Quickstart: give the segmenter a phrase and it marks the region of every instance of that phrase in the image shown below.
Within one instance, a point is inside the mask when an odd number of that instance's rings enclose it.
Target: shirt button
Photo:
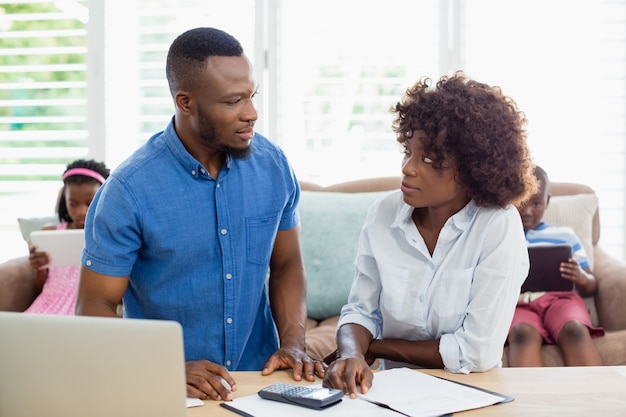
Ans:
[[[228,324],[232,324],[233,320],[233,319],[229,317],[229,319],[228,317],[226,321]]]
[[[220,231],[222,235],[226,235],[227,234],[227,230],[225,229],[221,229],[221,231]]]
[[[219,188],[221,187],[221,184],[218,183],[216,187]]]
[[[195,170],[191,170],[191,173],[194,177],[196,175],[196,171]]]
[[[419,301],[422,302],[424,301],[424,296],[422,295],[419,296]]]
[[[230,366],[231,365],[231,361],[229,360],[227,360],[225,364],[227,365],[225,366]]]
[[[232,280],[232,274],[228,273],[227,275],[226,273],[226,278],[230,280],[231,278]]]
[[[91,260],[87,260],[86,263],[87,266],[91,266],[92,263]]]

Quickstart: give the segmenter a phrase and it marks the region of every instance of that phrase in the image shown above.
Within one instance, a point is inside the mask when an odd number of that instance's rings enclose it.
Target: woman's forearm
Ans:
[[[337,333],[338,357],[347,358],[345,357],[361,358],[365,358],[366,353],[372,339],[372,335],[367,329],[360,325],[352,323],[348,323],[340,327]]]
[[[439,340],[415,341],[411,341],[399,339],[378,339],[372,341],[367,352],[368,359],[387,359],[395,361],[409,363],[418,366],[428,368],[436,368],[440,369],[444,367],[443,361],[439,353]]]

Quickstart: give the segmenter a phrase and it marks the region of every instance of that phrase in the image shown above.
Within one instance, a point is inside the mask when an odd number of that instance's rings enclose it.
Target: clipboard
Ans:
[[[501,397],[502,401],[493,404],[499,404],[506,403],[514,401],[514,397],[510,396],[500,393],[472,385],[466,384],[461,382],[450,380],[447,379],[439,376],[433,376],[435,377],[449,382],[458,384],[471,388],[482,391],[489,394]]]

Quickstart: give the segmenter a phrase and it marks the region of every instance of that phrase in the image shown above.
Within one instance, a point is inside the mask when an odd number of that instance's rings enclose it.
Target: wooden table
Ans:
[[[581,417],[598,416],[603,417],[626,416],[626,366],[606,367],[558,367],[536,368],[508,368],[494,369],[484,373],[474,373],[467,375],[454,374],[440,370],[420,370],[423,372],[509,395],[516,399],[512,402],[454,414],[462,417],[489,416],[516,416],[533,417],[550,416]],[[264,377],[258,372],[234,372],[233,377],[237,381],[238,389],[234,394],[234,398],[255,394],[262,387],[279,382],[293,382],[291,371],[281,371]],[[219,406],[219,401],[205,401],[204,406],[187,409],[189,417],[214,416],[236,417],[236,414]]]

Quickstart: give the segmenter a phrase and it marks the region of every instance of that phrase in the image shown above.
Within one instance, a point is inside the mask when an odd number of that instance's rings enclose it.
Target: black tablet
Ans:
[[[530,264],[529,274],[521,288],[522,292],[533,291],[531,292],[550,291],[570,291],[574,289],[574,283],[562,277],[560,270],[560,263],[565,262],[572,257],[572,251],[570,245],[558,245],[545,245],[529,246],[528,249]]]

